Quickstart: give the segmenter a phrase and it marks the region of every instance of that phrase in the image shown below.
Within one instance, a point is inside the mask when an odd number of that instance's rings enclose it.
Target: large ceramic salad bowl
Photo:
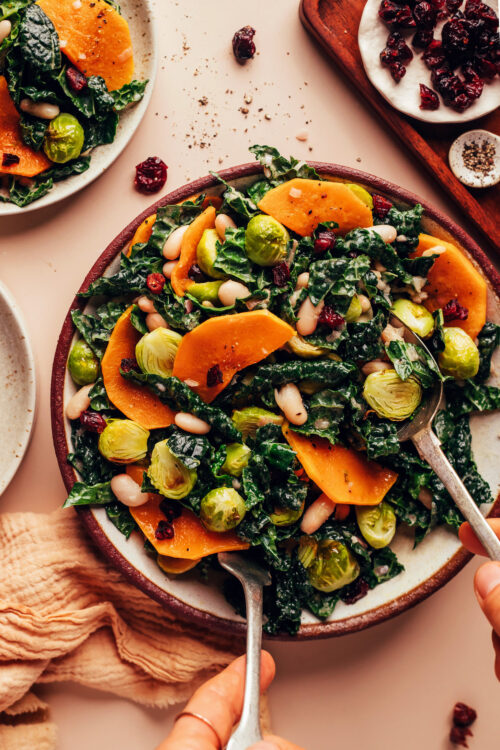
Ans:
[[[338,602],[328,618],[321,621],[308,610],[303,611],[299,630],[294,637],[301,639],[325,637],[353,632],[385,620],[416,604],[450,580],[470,558],[453,533],[441,526],[436,527],[414,548],[414,532],[400,523],[390,547],[405,570],[359,596],[351,603]],[[168,576],[158,567],[157,562],[144,552],[144,537],[135,532],[127,539],[112,522],[103,507],[79,507],[82,521],[104,555],[142,590],[186,620],[229,634],[242,633],[245,623],[225,598],[222,589],[222,574],[209,570],[208,583],[196,575]],[[311,163],[323,180],[354,185],[393,203],[403,210],[421,202],[423,208],[422,231],[441,241],[454,244],[471,262],[487,283],[487,321],[500,322],[500,278],[485,255],[466,233],[432,207],[405,190],[376,177],[342,166],[317,162]],[[270,173],[265,165],[247,164],[228,169],[220,173],[227,186],[212,176],[204,177],[169,194],[144,212],[126,227],[101,255],[82,284],[81,293],[100,277],[116,274],[121,256],[144,221],[162,206],[178,204],[196,195],[219,196],[230,186],[237,190],[245,189]],[[76,339],[71,311],[95,309],[96,301],[76,296],[62,329],[55,355],[52,384],[52,413],[54,441],[60,468],[67,490],[71,490],[79,475],[67,461],[67,455],[73,450],[71,425],[65,414],[65,407],[77,389],[67,370],[68,355]],[[496,451],[500,420],[498,411],[471,417],[472,444],[479,471],[490,487],[492,497],[496,496],[500,479]],[[496,515],[500,513],[500,502],[482,509]],[[291,197],[299,197],[300,190],[292,186]],[[300,445],[289,440],[291,446],[300,454]],[[195,388],[200,383],[187,379],[187,385]],[[278,632],[277,637],[286,638],[291,636]],[[397,241],[405,241],[401,233]],[[314,480],[321,486],[321,479]]]

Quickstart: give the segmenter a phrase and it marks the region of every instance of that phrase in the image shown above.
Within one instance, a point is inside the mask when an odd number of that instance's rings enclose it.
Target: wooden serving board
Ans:
[[[301,0],[300,17],[305,27],[321,44],[343,72],[400,140],[433,176],[460,207],[464,217],[484,237],[483,248],[491,253],[500,254],[500,184],[490,188],[470,189],[458,181],[448,166],[448,151],[455,138],[463,132],[475,128],[481,128],[500,134],[500,107],[489,115],[470,122],[450,125],[446,124],[425,123],[404,115],[395,109],[378,93],[365,74],[357,42],[359,22],[366,0]]]

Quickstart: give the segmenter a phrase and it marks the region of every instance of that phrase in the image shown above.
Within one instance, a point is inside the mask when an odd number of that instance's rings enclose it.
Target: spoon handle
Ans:
[[[429,427],[415,434],[412,439],[421,458],[427,462],[439,477],[452,497],[464,517],[470,524],[473,530],[492,560],[500,561],[500,542],[482,514],[458,475],[448,460],[441,448],[439,439]]]
[[[247,622],[247,643],[245,689],[243,708],[240,723],[228,743],[226,750],[245,750],[263,739],[260,724],[260,665],[261,657],[263,590],[261,585],[250,578],[241,577],[240,581],[243,586],[246,604]]]

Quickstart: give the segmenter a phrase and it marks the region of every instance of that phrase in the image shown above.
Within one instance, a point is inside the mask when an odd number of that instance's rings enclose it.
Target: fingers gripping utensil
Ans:
[[[500,542],[489,525],[453,467],[440,447],[440,441],[432,429],[432,423],[443,399],[443,385],[441,380],[434,385],[432,391],[426,393],[426,400],[420,407],[413,419],[402,424],[398,431],[398,439],[402,442],[411,438],[421,458],[428,463],[443,483],[464,517],[470,524],[474,532],[492,560],[500,561]],[[423,347],[432,358],[432,355],[422,339],[404,324],[397,316],[393,315],[392,322],[397,327],[404,327],[405,331],[404,335],[405,341]]]
[[[245,597],[247,621],[247,652],[244,703],[240,722],[236,730],[230,739],[226,750],[245,750],[262,739],[262,734],[260,726],[260,665],[262,634],[263,587],[271,583],[271,575],[254,562],[242,555],[224,552],[218,554],[218,560],[222,567],[237,578],[243,586]]]

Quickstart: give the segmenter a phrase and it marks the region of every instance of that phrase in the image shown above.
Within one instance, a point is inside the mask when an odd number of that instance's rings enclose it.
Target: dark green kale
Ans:
[[[344,247],[346,253],[352,252],[363,253],[373,260],[380,261],[387,271],[391,273],[403,283],[408,284],[412,284],[412,275],[406,271],[402,262],[393,246],[385,243],[381,236],[375,231],[367,229],[359,228],[348,232],[344,239]]]
[[[25,144],[34,150],[39,151],[42,146],[48,125],[48,121],[28,115],[24,113],[21,117],[19,123],[23,140]]]
[[[252,266],[246,254],[245,247],[245,228],[227,228],[225,234],[225,240],[223,244],[218,243],[216,260],[214,264],[215,269],[222,272],[247,284],[256,284],[256,274],[252,271]]]
[[[223,203],[221,209],[222,212],[229,213],[247,220],[258,213],[258,208],[251,198],[245,195],[244,193],[228,183],[215,172],[210,172],[213,176],[226,186],[223,196]]]
[[[401,210],[393,206],[383,221],[377,221],[377,223],[387,224],[395,227],[398,234],[396,241],[393,243],[401,257],[406,257],[418,246],[419,238],[421,231],[421,220],[424,210],[420,204],[416,204],[413,208],[405,210]],[[424,274],[414,274],[417,275],[426,275]]]
[[[89,397],[91,401],[90,404],[91,409],[95,411],[112,411],[114,408],[108,399],[107,394],[102,377],[100,375],[89,393]]]
[[[139,102],[143,97],[147,85],[149,81],[147,79],[143,81],[133,80],[129,84],[124,84],[121,88],[110,92],[114,102],[114,108],[116,112],[122,112],[128,105]]]
[[[476,383],[474,379],[469,379],[464,382],[463,386],[458,385],[455,381],[448,381],[445,386],[445,393],[447,402],[455,417],[459,417],[474,412],[490,411],[500,409],[500,389],[493,386],[488,386],[481,383]]]
[[[127,307],[127,303],[111,302],[107,302],[95,309],[95,312],[85,314],[80,309],[73,310],[71,314],[74,325],[79,331],[86,342],[91,348],[100,360],[104,353],[112,331],[118,319]]]
[[[172,232],[181,226],[191,223],[203,210],[202,204],[205,199],[205,194],[199,196],[193,201],[186,201],[181,204],[175,205],[169,205],[158,208],[151,236],[142,251],[144,255],[162,258],[162,252],[166,241]]]
[[[153,263],[149,257],[137,257],[131,258],[122,253],[120,261],[120,267],[117,273],[109,277],[102,276],[91,284],[86,292],[79,293],[79,297],[88,298],[101,295],[109,297],[117,297],[129,293],[141,293],[148,294],[149,290],[146,283],[147,277],[150,273],[161,272],[162,261],[159,259]]]
[[[272,187],[295,178],[314,179],[321,179],[317,172],[304,161],[298,160],[293,157],[287,159],[279,153],[275,147],[255,145],[249,149],[264,168],[265,173]]]
[[[9,196],[6,198],[0,194],[0,200],[4,202],[9,201],[20,207],[23,207],[42,197],[50,191],[55,183],[75,174],[80,174],[84,172],[89,168],[90,162],[90,157],[81,157],[62,165],[58,165],[54,166],[34,177],[29,185],[23,185],[14,177],[9,177]]]
[[[486,322],[478,335],[478,347],[480,355],[480,364],[478,372],[474,378],[474,382],[481,383],[488,379],[491,369],[491,361],[493,353],[500,344],[500,326],[490,322]]]
[[[43,71],[53,70],[61,66],[61,55],[58,35],[52,22],[38,5],[34,4],[26,8],[21,24],[19,34],[19,42],[24,58],[33,68]]]
[[[338,385],[356,372],[356,366],[347,362],[339,362],[331,360],[309,361],[295,360],[283,363],[262,365],[257,370],[250,384],[252,392],[258,394],[268,389],[281,386],[287,383],[311,379],[318,383],[334,386]]]
[[[328,260],[321,260],[311,263],[308,289],[309,297],[315,306],[328,295],[329,303],[333,305],[335,311],[342,315],[346,313],[353,297],[357,290],[359,283],[370,269],[370,259],[365,255],[361,255],[354,258],[335,258]]]
[[[397,434],[397,427],[395,423],[380,420],[374,418],[370,415],[371,419],[366,419],[359,423],[358,428],[365,441],[367,454],[367,459],[374,460],[400,452],[401,446]]]
[[[114,500],[115,497],[111,490],[110,481],[91,485],[81,482],[75,482],[62,508],[77,506],[100,505],[106,505]]]
[[[424,389],[430,388],[436,380],[442,380],[442,375],[435,361],[427,352],[423,347],[402,341],[392,341],[385,348],[387,354],[401,380],[406,380],[412,375],[416,376]]]
[[[98,449],[98,440],[96,434],[82,429],[79,422],[76,421],[72,423],[72,441],[73,451],[68,455],[67,462],[78,471],[83,481],[87,485],[95,485],[105,483],[111,479],[113,475],[120,472],[120,468],[111,464],[100,453]]]
[[[168,441],[168,446],[172,453],[189,469],[196,469],[204,459],[210,459],[212,456],[212,448],[207,438],[203,436],[187,433],[177,428],[169,428]]]
[[[388,314],[386,310],[379,310],[371,321],[349,323],[338,339],[335,349],[342,358],[353,361],[367,361],[378,358],[384,350],[380,337],[383,330],[387,326]],[[324,346],[323,342],[317,345]]]
[[[106,505],[106,513],[108,517],[115,526],[127,539],[131,536],[132,532],[138,528],[136,523],[128,507],[115,500]]]
[[[326,389],[319,392],[310,397],[306,404],[308,415],[307,421],[301,426],[293,425],[294,432],[308,436],[314,435],[328,439],[332,445],[338,442],[339,438],[340,425],[344,417],[347,399],[343,392],[330,389]]]

